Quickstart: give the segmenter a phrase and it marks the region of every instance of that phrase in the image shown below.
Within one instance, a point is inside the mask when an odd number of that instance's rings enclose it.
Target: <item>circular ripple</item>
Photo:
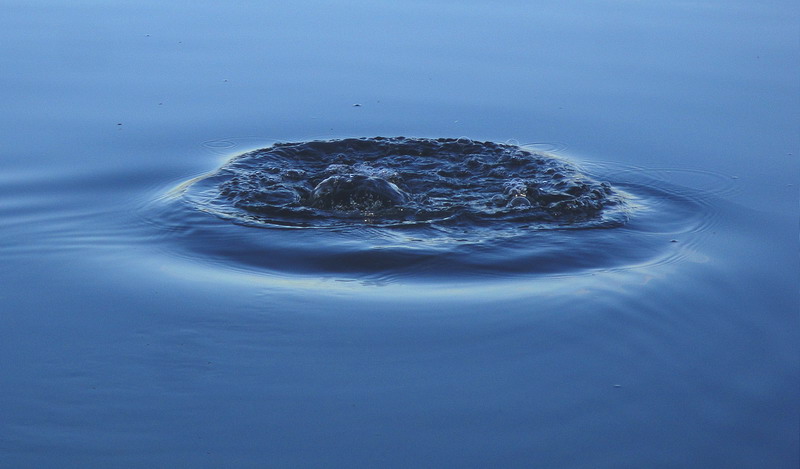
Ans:
[[[168,198],[164,215],[171,234],[191,257],[210,260],[217,266],[266,272],[383,280],[406,278],[487,277],[523,274],[566,274],[658,264],[680,258],[674,234],[690,232],[695,221],[703,218],[703,207],[686,197],[653,186],[648,178],[595,164],[588,173],[567,160],[511,143],[478,142],[467,139],[425,139],[377,137],[277,144],[233,157],[218,170],[185,183]]]

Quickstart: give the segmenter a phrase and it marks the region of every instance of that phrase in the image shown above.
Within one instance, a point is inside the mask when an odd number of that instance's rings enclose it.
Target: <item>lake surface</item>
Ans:
[[[800,465],[798,199],[800,167],[800,8],[796,2],[492,2],[404,1],[194,2],[191,7],[152,2],[63,1],[4,1],[0,18],[0,365],[0,467],[315,467],[794,468]],[[283,143],[401,137],[504,144],[567,166],[595,189],[605,182],[625,205],[603,205],[585,217],[560,218],[531,197],[497,178],[503,202],[482,205],[480,216],[391,220],[309,199],[309,219],[209,210],[208,187],[195,185],[245,153]],[[441,198],[414,198],[413,185],[380,171],[408,169],[401,163],[375,160],[366,173],[358,150],[336,149],[350,158],[348,173],[327,173],[327,162],[308,184],[315,191],[326,177],[379,177],[378,185],[404,191],[391,201],[419,202],[414,212],[488,191],[490,179],[477,163],[457,177],[478,178]],[[290,154],[275,171],[300,160]]]

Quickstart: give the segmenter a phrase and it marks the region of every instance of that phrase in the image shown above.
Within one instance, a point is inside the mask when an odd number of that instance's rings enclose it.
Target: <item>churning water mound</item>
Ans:
[[[593,163],[591,174],[563,159],[516,145],[458,139],[391,138],[375,137],[276,144],[236,156],[211,173],[186,182],[164,199],[160,219],[181,250],[213,267],[283,275],[288,274],[388,282],[409,279],[426,282],[468,277],[477,280],[517,275],[572,275],[583,272],[673,262],[693,253],[683,235],[701,230],[711,214],[697,193],[649,177],[647,172]],[[613,186],[591,175],[603,173],[614,180]]]
[[[391,227],[408,225],[469,226],[488,228],[528,230],[611,227],[625,224],[628,211],[624,196],[607,183],[593,180],[564,160],[527,150],[515,145],[446,138],[433,139],[375,137],[277,144],[236,156],[215,172],[193,182],[184,192],[184,198],[200,209],[243,224],[267,227],[326,227],[360,225]]]

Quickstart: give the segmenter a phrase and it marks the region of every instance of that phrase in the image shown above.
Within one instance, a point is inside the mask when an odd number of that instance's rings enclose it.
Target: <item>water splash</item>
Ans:
[[[280,143],[234,157],[218,170],[193,182],[184,192],[185,199],[201,210],[245,224],[260,226],[323,227],[363,224],[390,226],[417,224],[493,226],[504,231],[516,226],[521,229],[588,228],[620,226],[625,223],[630,208],[623,193],[582,173],[567,161],[509,143],[477,142],[464,138],[454,139],[390,138],[376,137],[290,143]]]
[[[650,177],[646,169],[594,162],[578,164],[516,143],[477,142],[465,138],[453,139],[391,138],[375,137],[274,144],[234,156],[215,171],[185,182],[150,210],[180,248],[175,253],[208,263],[211,268],[271,274],[389,283],[399,281],[445,282],[454,279],[484,280],[512,276],[572,276],[600,270],[639,268],[677,261],[693,254],[693,241],[714,215],[703,202],[703,192],[679,187]]]

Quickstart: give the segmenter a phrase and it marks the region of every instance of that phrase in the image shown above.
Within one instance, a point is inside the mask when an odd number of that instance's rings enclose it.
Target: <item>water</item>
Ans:
[[[489,230],[478,230],[480,239],[491,237],[505,221],[538,229],[562,227],[582,228],[625,223],[624,197],[615,193],[609,184],[592,180],[557,158],[528,151],[516,145],[476,142],[466,139],[420,139],[376,137],[295,143],[278,143],[270,147],[235,157],[216,172],[182,187],[176,195],[188,197],[199,209],[254,226],[330,227],[347,220],[360,224],[384,226],[463,224],[471,230],[488,223]]]
[[[593,5],[459,2],[390,2],[198,3],[190,7],[152,3],[9,2],[0,18],[1,149],[0,154],[0,334],[0,467],[798,467],[799,436],[797,198],[800,111],[798,8],[794,3],[602,2]],[[292,190],[255,208],[240,196],[221,199],[214,173],[240,155],[280,143],[401,136],[520,148],[567,172],[576,187],[609,187],[599,206],[564,217],[535,196],[533,188],[564,192],[545,171],[490,179],[489,172],[450,172],[448,185],[426,185],[434,171],[420,159],[367,162],[363,154],[338,169],[299,161],[308,178],[276,181]],[[325,187],[361,195],[326,199]],[[461,158],[430,161],[436,172]]]

